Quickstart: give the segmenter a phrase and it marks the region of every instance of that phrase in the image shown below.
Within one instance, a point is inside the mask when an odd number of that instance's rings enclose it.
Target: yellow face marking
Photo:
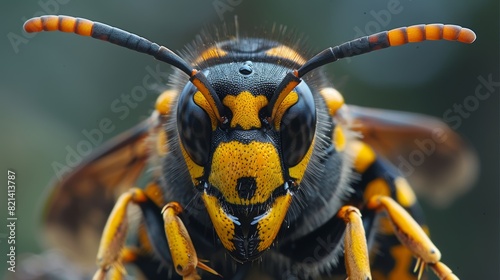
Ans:
[[[337,125],[334,130],[333,133],[333,142],[335,146],[335,149],[340,152],[344,150],[345,149],[346,141],[344,133],[341,126],[339,125]]]
[[[376,155],[372,148],[365,143],[360,141],[356,141],[350,144],[355,157],[354,166],[355,170],[359,173],[363,173],[375,160],[376,159]]]
[[[330,116],[334,116],[339,108],[343,106],[344,104],[344,99],[342,95],[336,89],[329,87],[327,87],[320,90],[320,93],[325,101],[326,104],[328,108]]]
[[[275,147],[269,143],[252,142],[245,144],[235,141],[225,143],[221,143],[216,149],[213,156],[211,172],[209,178],[209,182],[221,192],[227,202],[235,204],[248,205],[264,202],[269,199],[273,191],[284,183],[279,156]],[[256,190],[250,199],[240,197],[238,191],[238,179],[249,177],[254,178],[256,186],[251,187]]]
[[[398,177],[395,179],[396,193],[396,198],[399,204],[403,206],[408,208],[416,203],[416,196],[411,187],[408,183],[406,179],[402,177]]]
[[[199,90],[199,91],[203,96],[208,103],[210,107],[212,112],[215,116],[217,120],[221,120],[220,112],[218,111],[214,97],[211,92],[207,85],[202,82],[201,80],[194,76],[193,76],[191,80],[191,81]],[[193,70],[193,73],[196,73],[196,70]]]
[[[282,118],[285,112],[292,106],[297,103],[298,99],[298,95],[295,91],[291,91],[285,98],[281,103],[276,111],[276,113],[274,121],[275,125],[275,129],[279,131]]]
[[[227,55],[227,52],[217,47],[211,47],[201,53],[201,55],[193,62],[196,64],[198,64],[204,61],[206,61],[215,58],[219,58],[223,57]]]
[[[293,89],[299,84],[300,80],[298,81],[291,80],[279,94],[276,102],[273,108],[272,109],[271,119],[275,119],[276,118],[276,114],[280,106],[280,105],[288,95],[290,95]]]
[[[201,92],[200,93],[199,91],[194,94],[194,100],[195,104],[196,104],[204,109],[204,111],[208,114],[211,121],[212,130],[216,130],[215,129],[217,125],[217,118],[213,111],[208,102]]]
[[[301,184],[300,183],[303,177],[311,157],[314,145],[314,138],[306,154],[302,160],[296,165],[292,167],[289,168],[289,174],[292,178],[296,179],[297,184]]]
[[[230,108],[230,109],[233,114],[230,125],[233,128],[238,125],[244,130],[248,130],[254,128],[261,128],[261,122],[259,118],[259,111],[269,103],[266,97],[262,95],[254,96],[249,91],[244,91],[235,96],[231,95],[227,95],[223,100],[223,104]]]
[[[235,226],[233,222],[224,212],[216,198],[205,193],[202,196],[205,206],[218,236],[222,243],[225,248],[230,251],[234,251],[236,249],[233,242],[234,236]]]
[[[285,59],[290,60],[302,65],[307,61],[298,53],[293,49],[289,47],[282,45],[272,48],[267,51],[266,50],[266,55]]]
[[[193,161],[192,160],[185,150],[181,142],[180,144],[181,150],[187,166],[189,172],[192,179],[193,185],[197,185],[198,183],[199,182],[195,179],[202,177],[204,173],[204,167],[198,165]]]
[[[272,206],[266,216],[258,222],[257,229],[259,236],[260,242],[257,250],[261,252],[269,248],[275,239],[278,232],[285,217],[292,200],[292,195],[288,193],[286,195],[278,197],[274,202]]]

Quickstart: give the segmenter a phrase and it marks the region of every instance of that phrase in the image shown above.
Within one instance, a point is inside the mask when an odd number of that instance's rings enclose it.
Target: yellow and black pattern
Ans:
[[[397,170],[389,163],[377,157],[373,149],[361,141],[354,145],[357,152],[354,166],[356,171],[361,173],[361,178],[355,187],[355,195],[357,203],[362,203],[359,207],[362,211],[364,222],[373,225],[367,227],[367,232],[368,240],[371,240],[370,260],[372,263],[372,275],[374,279],[417,279],[417,275],[413,272],[416,260],[411,251],[402,244],[394,233],[394,229],[389,219],[385,213],[379,213],[366,209],[366,205],[371,198],[378,195],[391,197],[406,209],[421,226],[425,227],[423,218],[423,214],[417,201],[415,195],[405,179],[399,176]]]
[[[177,114],[180,120],[172,130],[178,129],[181,134],[180,143],[182,154],[188,164],[192,180],[203,193],[201,197],[221,242],[234,258],[244,261],[250,260],[261,254],[271,246],[280,229],[292,200],[291,190],[297,188],[306,173],[307,166],[313,152],[313,142],[315,123],[314,98],[309,87],[305,85],[296,88],[285,101],[276,105],[277,116],[271,121],[266,117],[275,88],[280,81],[273,78],[279,73],[286,73],[287,68],[279,65],[258,61],[265,59],[257,54],[253,54],[245,58],[237,49],[227,49],[236,42],[229,41],[227,46],[222,45],[217,48],[211,48],[209,53],[203,52],[201,56],[193,59],[199,62],[204,57],[203,65],[209,65],[207,79],[217,93],[217,97],[225,107],[219,113],[228,121],[219,127],[213,126],[217,121],[211,107],[207,106],[195,87],[189,85],[182,89]],[[263,56],[269,53],[281,60],[298,60],[303,59],[289,49],[270,41],[248,41],[249,47],[259,49]],[[232,58],[242,56],[242,62],[224,64],[224,59]],[[281,141],[288,133],[291,139],[297,139],[296,135],[300,135],[300,139],[295,141]],[[262,84],[263,79],[275,84],[273,88],[270,84]],[[200,136],[195,135],[192,131],[196,126]],[[210,147],[207,146],[207,138],[213,139]],[[186,111],[196,111],[200,113],[187,115]],[[288,126],[289,122],[297,122],[293,127]],[[280,50],[285,56],[280,58]],[[200,150],[206,151],[201,155]]]
[[[104,279],[106,275],[119,279],[125,276],[124,265],[135,264],[147,279],[177,278],[200,279],[199,269],[205,270],[203,278],[245,279],[248,275],[260,274],[282,279],[330,278],[411,280],[419,278],[427,265],[442,279],[458,279],[441,260],[441,253],[429,239],[422,213],[412,189],[391,163],[391,149],[379,144],[396,135],[382,132],[381,127],[392,129],[398,126],[386,116],[400,116],[396,113],[371,116],[366,109],[345,105],[343,96],[316,69],[327,63],[384,48],[428,40],[445,40],[472,43],[476,37],[471,30],[453,25],[434,24],[405,27],[367,36],[328,48],[309,59],[298,49],[270,39],[230,37],[211,42],[201,42],[199,49],[192,47],[186,60],[167,48],[131,33],[98,22],[65,16],[42,16],[26,21],[26,32],[62,31],[95,38],[150,55],[178,69],[173,75],[173,87],[159,96],[155,111],[150,119],[98,152],[57,186],[51,199],[52,206],[47,211],[47,225],[58,237],[82,239],[76,232],[97,232],[88,217],[92,212],[90,206],[98,202],[97,217],[109,215],[105,227],[103,218],[98,221],[97,227],[104,227],[98,252],[95,279]],[[146,163],[152,164],[152,183],[143,189],[134,186]],[[443,124],[433,121],[429,128],[419,130],[406,124],[395,130],[419,135]],[[457,152],[468,150],[451,131],[451,141]],[[140,212],[139,227],[129,220],[134,209]],[[137,233],[137,243],[128,244],[129,232]],[[87,194],[99,192],[103,188],[108,189],[95,200]],[[403,147],[414,139],[399,137]],[[412,116],[410,123],[422,121],[419,117]],[[72,248],[85,249],[82,245],[72,244]]]

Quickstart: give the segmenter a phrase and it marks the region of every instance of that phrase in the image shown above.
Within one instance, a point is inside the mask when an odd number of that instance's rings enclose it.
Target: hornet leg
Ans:
[[[344,247],[345,253],[344,253],[346,269],[349,280],[372,280],[370,269],[370,265],[368,257],[368,251],[364,227],[361,218],[361,213],[355,206],[343,206],[336,215],[345,221],[346,225],[344,240]]]

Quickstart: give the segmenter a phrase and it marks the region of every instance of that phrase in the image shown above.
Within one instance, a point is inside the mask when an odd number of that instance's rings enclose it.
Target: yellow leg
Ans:
[[[346,225],[344,240],[344,254],[345,262],[348,278],[350,280],[368,280],[372,279],[371,274],[365,232],[361,218],[361,214],[357,208],[352,206],[343,206],[336,215],[345,221]]]
[[[459,278],[455,275],[453,274],[451,269],[441,262],[437,262],[439,263],[429,265],[430,267],[439,278],[439,279],[444,280],[459,280]]]
[[[100,280],[106,279],[111,280],[121,280],[125,279],[126,272],[123,266],[112,266],[109,270],[99,269],[95,275],[93,279],[95,280],[99,279]],[[126,247],[121,250],[119,259],[119,263],[125,263],[123,264],[132,263],[137,260],[137,249],[136,249]]]
[[[176,272],[183,277],[184,280],[188,280],[201,279],[196,270],[196,266],[213,274],[220,276],[216,271],[199,261],[197,257],[196,251],[189,235],[184,225],[178,216],[183,210],[179,203],[172,202],[167,204],[166,204],[162,210],[164,221],[164,226],[172,258]]]
[[[459,279],[452,274],[450,269],[440,262],[441,254],[440,252],[420,226],[406,210],[390,197],[380,195],[376,195],[369,199],[367,206],[369,209],[384,210],[386,211],[393,226],[395,234],[403,245],[407,247],[417,258],[417,264],[414,270],[419,270],[418,278],[420,278],[426,265],[430,265],[440,279]]]
[[[145,194],[141,189],[133,188],[120,196],[111,213],[108,219],[102,235],[97,257],[97,261],[98,269],[93,278],[95,280],[100,280],[105,279],[108,271],[112,268],[122,274],[126,273],[121,259],[122,249],[124,246],[128,228],[127,213],[127,207],[130,202],[138,203],[147,201],[147,198]]]

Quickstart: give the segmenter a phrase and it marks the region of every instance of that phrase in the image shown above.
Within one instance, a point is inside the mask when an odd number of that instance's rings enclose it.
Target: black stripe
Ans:
[[[62,20],[63,20],[62,16],[58,16],[57,18],[58,20],[58,24],[57,24],[59,32],[60,31],[62,31]]]
[[[47,31],[46,22],[46,21],[48,17],[49,16],[41,16],[40,19],[41,19],[42,27],[43,30]]]
[[[79,26],[81,22],[80,18],[75,18],[75,24],[74,22],[73,32],[77,33],[78,29]]]
[[[403,32],[403,34],[405,42],[405,44],[409,42],[408,35],[407,27],[403,27],[399,29]]]
[[[368,37],[369,45],[369,49],[367,52],[381,49],[385,48],[390,47],[390,44],[388,38],[388,33],[389,32],[385,31],[370,36]],[[376,39],[376,40],[372,42],[372,39]]]

